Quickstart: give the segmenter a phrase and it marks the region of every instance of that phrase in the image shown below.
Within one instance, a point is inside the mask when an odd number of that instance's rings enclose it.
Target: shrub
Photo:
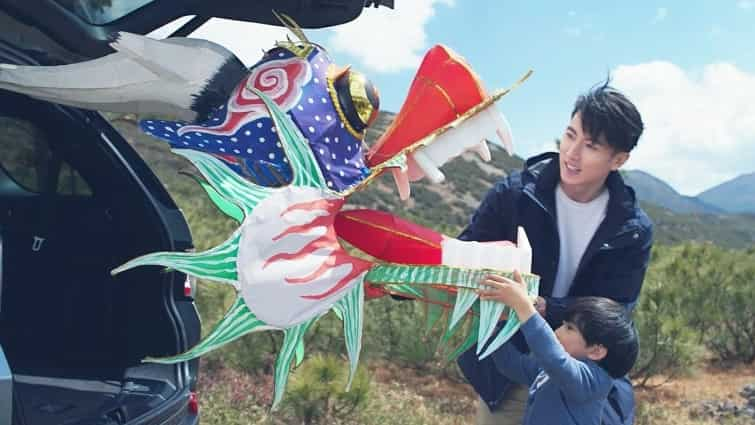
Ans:
[[[653,375],[662,375],[671,378],[688,369],[696,362],[705,347],[719,360],[730,362],[742,362],[749,363],[755,361],[755,306],[751,303],[755,296],[755,254],[753,250],[745,251],[727,250],[711,244],[687,243],[670,248],[660,247],[654,249],[651,264],[636,311],[636,318],[641,340],[640,358],[632,374],[644,386]]]
[[[346,385],[348,381],[349,370],[348,363],[332,355],[315,355],[306,360],[292,375],[288,384],[289,388],[284,399],[285,405],[294,412],[295,416],[305,424],[331,423],[353,415],[356,411],[366,405],[369,392],[369,376],[363,367],[358,368],[351,385],[350,389],[346,392]]]
[[[701,342],[705,344],[719,360],[730,362],[742,362],[749,363],[755,360],[755,306],[751,303],[755,296],[755,255],[751,252],[724,249],[711,244],[698,244],[688,243],[674,248],[672,259],[665,268],[664,273],[678,285],[677,295],[686,308],[683,312],[689,325],[699,333]]]
[[[650,379],[657,375],[663,375],[667,380],[684,373],[699,359],[700,353],[697,333],[689,327],[682,312],[685,308],[676,294],[678,287],[673,282],[654,276],[649,276],[645,281],[640,301],[635,313],[635,321],[640,337],[640,355],[631,375],[641,386],[647,386]]]

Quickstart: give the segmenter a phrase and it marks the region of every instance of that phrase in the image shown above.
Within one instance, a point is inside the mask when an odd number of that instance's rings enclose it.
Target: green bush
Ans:
[[[752,302],[755,298],[755,255],[750,251],[727,250],[711,244],[684,244],[673,249],[674,253],[673,261],[668,265],[666,272],[669,277],[684,286],[679,288],[679,296],[686,307],[685,313],[688,324],[700,334],[700,339],[721,361],[752,363],[755,359],[755,307]]]
[[[640,356],[630,376],[641,386],[647,386],[650,378],[662,374],[667,380],[687,372],[700,357],[700,347],[698,334],[686,323],[683,312],[686,306],[682,304],[676,293],[679,288],[673,282],[654,276],[649,276],[645,281],[641,297],[635,315],[635,320],[640,338]]]
[[[656,246],[636,311],[636,318],[641,340],[640,357],[632,375],[645,385],[650,377],[660,375],[671,378],[692,367],[705,349],[720,361],[752,363],[755,358],[755,307],[751,304],[755,297],[755,250],[741,251],[724,249],[711,244],[687,243],[668,248]]]
[[[370,382],[368,374],[363,367],[358,368],[348,392],[346,388],[349,372],[348,362],[331,355],[316,355],[310,357],[292,374],[284,401],[286,408],[291,409],[299,420],[306,424],[331,423],[354,415],[359,409],[365,406],[368,399]]]
[[[389,297],[380,299],[371,301],[365,304],[365,326],[363,344],[366,355],[375,358],[388,359],[395,362],[415,367],[423,367],[434,360],[434,346],[427,343],[421,305],[413,301],[396,301]]]

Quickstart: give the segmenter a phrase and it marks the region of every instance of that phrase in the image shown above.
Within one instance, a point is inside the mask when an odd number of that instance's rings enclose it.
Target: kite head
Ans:
[[[143,129],[152,135],[168,141],[174,148],[199,150],[216,156],[237,173],[254,182],[267,186],[287,185],[291,180],[291,167],[281,147],[280,141],[263,101],[252,89],[259,90],[275,102],[293,121],[301,135],[306,138],[330,189],[337,192],[343,191],[360,182],[369,174],[362,151],[362,145],[366,129],[378,116],[379,98],[377,90],[365,76],[348,66],[344,67],[336,65],[323,47],[308,41],[296,27],[293,31],[299,40],[280,41],[262,57],[236,85],[229,98],[214,108],[207,118],[199,122],[188,124],[177,122],[152,120],[142,122]]]

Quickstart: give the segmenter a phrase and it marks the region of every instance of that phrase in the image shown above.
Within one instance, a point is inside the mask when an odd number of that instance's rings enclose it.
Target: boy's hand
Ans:
[[[526,321],[531,315],[537,312],[527,291],[527,287],[522,278],[519,272],[515,270],[513,280],[500,275],[489,275],[484,278],[481,283],[484,287],[477,291],[482,300],[493,300],[501,302],[513,308],[522,323]]]

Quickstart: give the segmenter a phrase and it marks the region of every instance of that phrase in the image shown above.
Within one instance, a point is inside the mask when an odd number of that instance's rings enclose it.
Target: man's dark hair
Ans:
[[[629,152],[635,147],[644,127],[640,114],[632,102],[617,90],[609,85],[610,78],[587,93],[578,97],[571,115],[573,118],[576,113],[580,113],[583,129],[597,142],[605,142],[617,151]]]
[[[607,355],[597,363],[606,370],[612,377],[617,378],[626,375],[633,366],[639,354],[639,344],[637,332],[625,308],[616,302],[602,297],[580,297],[568,308],[566,313],[567,321],[573,323],[581,333],[588,346],[602,344],[607,350]]]

